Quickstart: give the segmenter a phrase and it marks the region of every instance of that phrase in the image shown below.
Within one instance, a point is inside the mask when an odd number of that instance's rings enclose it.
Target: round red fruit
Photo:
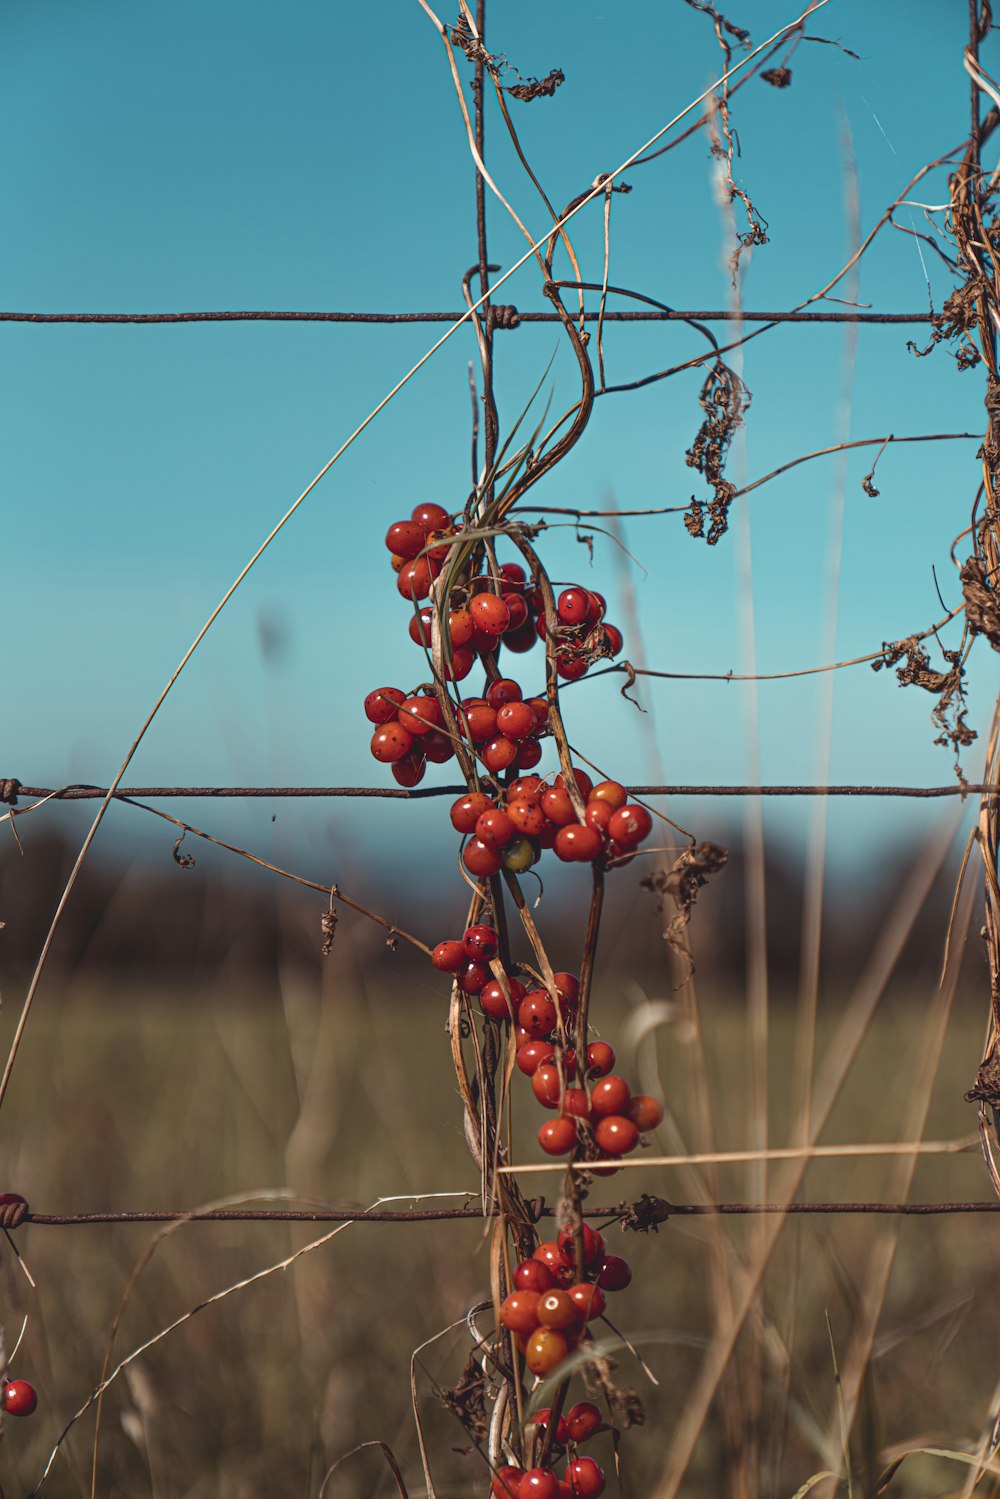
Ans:
[[[524,1470],[510,1465],[505,1465],[497,1469],[492,1479],[490,1492],[493,1499],[519,1499],[520,1493],[520,1485]]]
[[[15,1379],[5,1385],[0,1399],[4,1412],[15,1417],[29,1417],[37,1408],[37,1394],[33,1386],[25,1380]]]
[[[509,612],[509,621],[504,633],[508,635],[513,634],[520,630],[528,621],[528,608],[524,600],[519,594],[505,591],[501,597]]]
[[[469,603],[469,612],[478,631],[494,640],[504,633],[510,622],[510,611],[503,599],[493,593],[481,593],[474,596]]]
[[[391,553],[406,560],[412,560],[422,551],[426,543],[426,531],[410,519],[391,524],[385,536],[385,545]]]
[[[515,836],[517,831],[513,822],[506,812],[498,808],[490,808],[478,819],[475,828],[476,836],[489,847],[501,849],[507,846]]]
[[[525,1352],[525,1360],[530,1370],[541,1378],[553,1372],[565,1359],[569,1351],[567,1341],[561,1332],[551,1328],[539,1326],[529,1337]]]
[[[509,768],[517,758],[518,748],[515,742],[502,735],[498,735],[486,743],[480,752],[483,763],[490,772],[495,775]]]
[[[509,1001],[502,986],[498,980],[492,978],[479,993],[480,1006],[486,1014],[495,1019],[506,1020],[516,1016],[519,1003],[526,993],[524,986],[514,979],[508,979],[510,994]]]
[[[525,740],[534,734],[537,726],[534,713],[529,704],[522,702],[510,702],[501,706],[497,712],[496,722],[498,731],[508,737],[517,741]]]
[[[604,1472],[594,1460],[586,1457],[578,1457],[567,1464],[566,1479],[573,1499],[597,1499],[604,1491],[606,1482]]]
[[[469,739],[474,744],[481,744],[495,738],[497,730],[497,715],[494,709],[485,704],[473,706],[465,710],[465,719],[467,726]]]
[[[445,677],[450,681],[460,681],[467,677],[475,664],[475,655],[470,646],[455,646],[450,663],[446,661],[444,671]]]
[[[487,810],[494,807],[494,803],[484,792],[473,792],[461,797],[453,803],[449,813],[453,827],[462,834],[471,834],[475,832],[479,817]]]
[[[632,1280],[632,1273],[630,1264],[622,1257],[615,1255],[606,1255],[602,1260],[597,1277],[597,1283],[603,1290],[614,1292],[626,1289]]]
[[[560,1330],[566,1329],[581,1320],[576,1307],[569,1294],[558,1289],[542,1294],[537,1306],[537,1321],[544,1326]]]
[[[541,798],[541,807],[549,821],[560,827],[568,825],[576,822],[576,813],[568,793],[563,787],[550,787],[543,792]]]
[[[584,589],[572,587],[565,590],[559,595],[556,605],[558,617],[561,623],[568,626],[576,626],[584,623],[587,619],[590,606],[590,596]]]
[[[500,1320],[510,1331],[529,1333],[538,1326],[537,1308],[541,1299],[540,1293],[532,1290],[517,1290],[508,1295],[500,1307]]]
[[[405,700],[405,694],[395,687],[382,687],[368,694],[364,701],[364,710],[367,718],[374,724],[383,725],[396,718],[399,705]]]
[[[505,589],[513,591],[522,591],[526,581],[525,569],[516,563],[504,563],[499,569],[500,575],[503,580]]]
[[[607,612],[607,603],[603,595],[595,591],[589,591],[590,606],[588,610],[587,622],[592,625],[597,624]]]
[[[558,1499],[559,1483],[555,1473],[550,1469],[534,1468],[525,1471],[518,1492],[518,1499]]]
[[[543,784],[540,776],[531,774],[517,778],[511,782],[508,788],[508,798],[538,798]]]
[[[530,1419],[531,1423],[542,1432],[546,1431],[551,1423],[552,1413],[550,1408],[540,1408]],[[558,1445],[565,1445],[568,1437],[567,1423],[564,1417],[560,1416],[556,1424],[554,1439]]]
[[[602,1235],[584,1222],[581,1226],[583,1264],[590,1265],[604,1257],[605,1246]],[[575,1232],[572,1226],[568,1225],[560,1230],[556,1241],[565,1264],[570,1265],[574,1263]]]
[[[536,1067],[531,1079],[532,1090],[539,1103],[545,1108],[556,1109],[559,1105],[562,1088],[562,1081],[558,1068],[552,1063],[544,1063]]]
[[[420,557],[404,563],[397,577],[397,590],[403,597],[415,602],[424,599],[429,595],[431,584],[435,575],[435,565],[425,557]]]
[[[664,1110],[662,1104],[650,1095],[639,1094],[632,1097],[625,1112],[628,1118],[633,1122],[640,1133],[646,1133],[658,1127],[664,1116]]]
[[[633,849],[648,837],[652,827],[652,817],[645,807],[634,804],[627,804],[616,811],[609,824],[608,833],[612,840],[626,849]]]
[[[486,693],[486,702],[496,711],[511,703],[520,702],[522,698],[522,690],[520,686],[515,680],[507,678],[499,678],[490,685]]]
[[[577,1138],[575,1125],[572,1119],[562,1116],[543,1123],[538,1132],[538,1141],[541,1148],[548,1154],[555,1156],[568,1154],[576,1145]]]
[[[423,607],[411,616],[408,626],[408,631],[411,638],[415,643],[430,649],[432,642],[432,630],[434,611],[430,605]]]
[[[546,821],[544,812],[536,799],[525,797],[508,798],[507,813],[508,817],[519,834],[529,837],[541,835],[545,831]]]
[[[622,784],[612,780],[605,780],[594,786],[590,794],[589,799],[603,802],[610,806],[613,811],[617,811],[627,803],[627,791]]]
[[[595,1129],[596,1142],[601,1151],[612,1156],[620,1156],[631,1152],[639,1142],[639,1132],[631,1120],[622,1116],[609,1115],[600,1119]]]
[[[571,657],[561,653],[556,659],[558,675],[566,681],[575,681],[581,679],[586,673],[588,669],[587,659],[583,657]]]
[[[439,729],[443,723],[443,715],[436,699],[424,696],[413,696],[408,698],[399,706],[398,719],[401,725],[411,733],[419,737],[428,733],[433,729]]]
[[[563,1113],[578,1118],[589,1119],[591,1113],[590,1106],[586,1090],[581,1088],[571,1088],[566,1090],[563,1105]]]
[[[538,989],[529,992],[519,1004],[518,1017],[521,1026],[536,1039],[547,1039],[556,1027],[557,1021],[556,1006],[546,990]]]
[[[419,740],[420,748],[427,760],[433,763],[444,763],[454,756],[454,747],[447,735],[436,729],[432,729]]]
[[[605,639],[605,644],[612,657],[617,656],[623,648],[623,637],[621,632],[616,626],[606,623],[603,627]]]
[[[588,774],[580,768],[574,768],[573,772],[582,800],[586,803],[590,796],[593,788],[593,784]],[[556,778],[555,785],[560,788],[566,785],[564,776],[560,774]]]
[[[591,1092],[592,1105],[595,1115],[602,1116],[627,1114],[631,1094],[628,1085],[622,1077],[614,1075],[604,1077],[593,1085]]]
[[[573,1305],[578,1319],[592,1320],[602,1315],[606,1308],[606,1298],[600,1287],[592,1283],[583,1282],[572,1285],[566,1293]]]
[[[602,1077],[610,1073],[614,1067],[616,1059],[614,1049],[606,1042],[598,1041],[589,1044],[586,1053],[587,1071]]]
[[[474,631],[473,621],[467,610],[450,611],[448,619],[449,635],[453,647],[466,646],[471,642]]]
[[[462,856],[464,864],[469,873],[478,878],[486,878],[499,872],[502,865],[502,858],[500,852],[490,847],[477,837],[472,837],[465,846]]]
[[[528,1041],[519,1046],[516,1053],[516,1062],[519,1069],[526,1076],[533,1077],[538,1069],[552,1061],[555,1056],[555,1051],[552,1045],[546,1041]]]
[[[447,940],[437,944],[432,953],[432,964],[442,972],[456,973],[469,962],[469,957],[461,941]]]
[[[422,754],[412,753],[392,763],[391,770],[393,777],[400,786],[407,789],[411,789],[423,780],[426,770],[426,759]]]
[[[476,961],[467,961],[466,965],[459,971],[457,981],[461,990],[465,993],[471,995],[478,995],[490,978],[490,971],[486,964]]]
[[[576,1404],[568,1412],[566,1416],[567,1433],[574,1443],[581,1443],[592,1437],[602,1424],[601,1412],[597,1406],[590,1402],[583,1401]]]
[[[537,1292],[541,1296],[554,1288],[556,1284],[555,1278],[550,1270],[536,1258],[530,1258],[519,1263],[514,1272],[513,1281],[516,1290]]]
[[[577,823],[572,823],[560,828],[554,839],[553,850],[558,858],[564,862],[593,862],[602,853],[603,845],[601,834],[591,827]]]
[[[576,976],[564,971],[557,971],[553,976],[555,987],[559,995],[570,1005],[575,1004],[579,997],[580,989],[579,981]]]
[[[497,955],[499,948],[499,938],[493,927],[480,923],[469,927],[463,935],[462,942],[469,957],[487,962]]]
[[[606,832],[609,823],[614,814],[612,809],[606,802],[598,800],[592,800],[587,803],[585,811],[585,825],[601,834]]]
[[[376,760],[382,763],[390,763],[400,760],[409,754],[413,747],[414,741],[412,734],[395,721],[384,725],[377,729],[371,740],[371,753]]]
[[[542,748],[536,739],[527,739],[519,744],[516,767],[521,770],[530,770],[539,763],[542,757]]]
[[[556,1276],[566,1268],[567,1263],[557,1242],[553,1241],[545,1241],[537,1246],[533,1253],[533,1257],[545,1265]]]
[[[411,513],[412,520],[427,532],[443,530],[450,525],[451,518],[448,512],[440,505],[432,502],[416,505]]]

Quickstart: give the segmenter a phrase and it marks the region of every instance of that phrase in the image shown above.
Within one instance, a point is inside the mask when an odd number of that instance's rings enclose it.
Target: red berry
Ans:
[[[533,1257],[545,1265],[557,1277],[566,1267],[567,1263],[557,1242],[553,1241],[547,1241],[538,1245],[533,1253]]]
[[[504,591],[501,597],[509,612],[509,621],[504,632],[505,637],[517,632],[528,622],[528,608],[523,598],[517,593]]]
[[[616,1059],[614,1049],[607,1043],[598,1041],[589,1044],[586,1053],[587,1071],[596,1073],[600,1076],[604,1076],[611,1072],[615,1064]]]
[[[509,1330],[528,1333],[538,1326],[537,1308],[541,1298],[540,1293],[532,1290],[518,1290],[507,1296],[500,1308],[500,1320]]]
[[[589,1266],[604,1256],[604,1240],[600,1233],[584,1222],[581,1226],[583,1264]],[[575,1256],[575,1233],[572,1226],[567,1225],[559,1231],[556,1242],[566,1264],[573,1265]]]
[[[410,696],[400,705],[398,716],[399,723],[412,734],[419,736],[427,734],[431,729],[440,728],[444,722],[440,706],[435,698],[424,696]]]
[[[450,817],[453,827],[462,834],[471,834],[475,831],[479,817],[488,809],[494,807],[495,803],[483,792],[472,792],[461,797],[453,803],[450,812]]]
[[[546,699],[542,697],[535,697],[527,700],[529,706],[531,707],[534,714],[537,726],[540,728],[546,725],[548,720],[549,705]]]
[[[503,644],[506,649],[515,653],[523,653],[533,649],[537,639],[533,622],[529,618],[516,629],[510,627],[503,636]]]
[[[617,656],[623,648],[623,637],[621,632],[616,626],[606,623],[603,627],[605,639],[605,643],[612,657]]]
[[[565,862],[591,862],[600,856],[603,848],[603,841],[600,833],[591,827],[577,823],[572,823],[559,828],[553,843],[553,850],[558,858]]]
[[[523,590],[526,580],[525,569],[516,563],[504,563],[499,569],[501,578],[503,579],[505,588],[515,592]]]
[[[426,557],[418,557],[414,560],[405,562],[397,577],[397,590],[403,597],[415,602],[427,598],[438,566]]]
[[[576,1499],[597,1499],[605,1490],[605,1475],[600,1466],[592,1459],[585,1457],[578,1457],[567,1463],[566,1476],[571,1495]]]
[[[609,823],[608,834],[612,840],[626,849],[633,849],[648,836],[652,827],[652,817],[645,807],[634,804],[629,804],[617,810]]]
[[[515,837],[517,829],[506,811],[493,807],[484,812],[475,825],[476,836],[489,846],[496,849],[503,849]]]
[[[491,773],[498,774],[512,765],[517,757],[518,748],[516,743],[502,735],[498,735],[486,743],[480,752],[483,763]]]
[[[533,1077],[539,1067],[552,1061],[555,1056],[555,1050],[549,1042],[543,1041],[528,1041],[519,1046],[516,1053],[516,1062],[519,1069],[526,1076]]]
[[[545,815],[538,801],[527,797],[508,798],[507,815],[517,832],[524,837],[538,836],[544,832],[546,824]]]
[[[622,1077],[614,1075],[604,1077],[593,1085],[591,1092],[593,1112],[599,1116],[622,1114],[627,1114],[631,1094],[627,1084]]]
[[[566,1293],[574,1307],[577,1317],[587,1320],[591,1320],[603,1315],[606,1308],[606,1298],[600,1286],[582,1281],[570,1287]]]
[[[556,665],[559,676],[568,681],[578,680],[584,676],[588,669],[587,660],[583,657],[571,657],[563,653],[556,656]]]
[[[548,1327],[539,1327],[529,1336],[525,1352],[525,1360],[530,1370],[541,1377],[545,1377],[561,1364],[568,1354],[569,1349],[567,1341],[561,1332]]]
[[[494,928],[484,923],[479,923],[467,928],[462,938],[462,942],[469,957],[487,962],[497,955],[499,948],[499,938]]]
[[[393,777],[400,786],[409,789],[420,783],[424,777],[426,769],[426,758],[422,754],[412,753],[392,763],[391,770]]]
[[[631,1120],[622,1116],[610,1115],[600,1119],[595,1128],[595,1138],[598,1146],[604,1153],[614,1156],[624,1155],[635,1149],[639,1139],[639,1132]]]
[[[545,1108],[554,1109],[558,1108],[562,1089],[562,1081],[558,1068],[552,1063],[546,1062],[537,1066],[531,1078],[532,1090],[539,1103]]]
[[[575,1147],[577,1138],[575,1125],[572,1119],[565,1116],[544,1122],[538,1132],[539,1146],[550,1155],[566,1155]]]
[[[607,603],[603,595],[595,591],[589,591],[590,606],[588,612],[587,621],[592,625],[597,624],[607,612]]]
[[[525,770],[530,770],[539,763],[542,757],[542,748],[536,739],[527,739],[519,744],[517,759],[515,763],[518,769]]]
[[[480,1006],[486,1014],[496,1019],[505,1020],[516,1016],[519,1003],[526,993],[524,986],[515,979],[508,978],[508,985],[510,992],[510,1001],[506,996],[499,981],[493,978],[481,989],[479,996]]]
[[[543,1293],[537,1305],[537,1321],[544,1326],[561,1330],[571,1326],[581,1320],[575,1304],[568,1293],[558,1289]]]
[[[420,749],[429,761],[433,763],[444,763],[454,756],[454,746],[447,735],[437,730],[432,730],[419,739]]]
[[[518,1011],[518,1018],[521,1025],[536,1039],[544,1039],[550,1036],[557,1023],[556,1006],[546,990],[538,989],[528,993],[520,1003]]]
[[[576,822],[576,813],[568,793],[563,787],[550,787],[543,792],[541,798],[541,807],[549,821],[560,827]]]
[[[3,1387],[1,1400],[4,1412],[13,1416],[20,1417],[30,1416],[37,1408],[37,1392],[28,1381],[17,1379],[9,1382]]]
[[[658,1127],[664,1116],[663,1106],[654,1098],[648,1095],[641,1094],[633,1096],[625,1111],[627,1116],[641,1133],[646,1133]]]
[[[601,1412],[597,1406],[590,1402],[582,1401],[573,1406],[566,1415],[567,1432],[573,1442],[580,1443],[588,1439],[602,1426]]]
[[[400,759],[409,754],[413,747],[414,741],[412,734],[395,721],[383,725],[377,729],[371,740],[371,752],[375,759],[383,763],[391,763]]]
[[[494,709],[484,703],[470,707],[465,710],[465,719],[467,726],[469,739],[474,744],[481,744],[495,737],[497,729],[497,715]]]
[[[576,976],[564,971],[557,971],[553,976],[555,987],[559,995],[570,1005],[574,1005],[579,996],[580,988],[579,981]]]
[[[447,940],[437,944],[432,953],[432,964],[442,972],[456,973],[469,962],[469,957],[461,941]]]
[[[584,803],[589,799],[593,788],[593,784],[588,774],[581,769],[573,767],[573,772],[581,797]],[[556,777],[555,784],[558,788],[566,785],[565,777],[561,773]]]
[[[599,800],[592,800],[587,803],[585,811],[585,825],[601,834],[606,832],[608,824],[614,814],[612,807],[607,802]]]
[[[509,784],[508,791],[508,799],[529,797],[527,798],[535,798],[539,796],[543,785],[541,778],[537,775],[527,775],[516,779]]]
[[[426,543],[426,533],[424,529],[411,520],[394,522],[386,532],[385,545],[391,553],[408,561],[414,558],[423,550]]]
[[[382,687],[368,694],[364,701],[364,710],[367,718],[373,723],[382,725],[395,720],[399,704],[405,700],[405,694],[395,687]]]
[[[546,1431],[551,1423],[552,1412],[550,1408],[540,1408],[530,1419],[532,1424],[542,1432]],[[554,1440],[558,1445],[565,1445],[568,1435],[567,1423],[564,1417],[560,1416],[557,1421]]]
[[[496,717],[497,728],[500,733],[517,741],[525,740],[534,734],[537,726],[534,712],[528,704],[521,702],[509,702],[499,707]]]
[[[590,596],[586,591],[580,588],[572,587],[563,591],[559,596],[556,604],[557,612],[560,622],[569,626],[575,626],[584,623],[587,619],[590,606]]]
[[[450,663],[446,661],[444,672],[446,679],[450,681],[461,681],[468,675],[475,663],[475,654],[469,646],[456,646],[452,653],[452,658]]]
[[[499,872],[502,865],[502,858],[500,852],[490,847],[477,837],[472,837],[465,846],[462,856],[464,864],[469,873],[478,878],[486,878]]]
[[[616,811],[625,805],[627,801],[627,793],[625,788],[622,784],[612,780],[605,780],[594,786],[589,795],[589,800],[595,800],[605,802],[611,807],[612,811]]]
[[[542,1295],[554,1288],[556,1283],[553,1274],[545,1265],[535,1258],[530,1258],[519,1263],[514,1272],[513,1279],[515,1289],[522,1291],[530,1290]]]
[[[586,1090],[579,1088],[571,1088],[566,1090],[563,1103],[563,1112],[571,1116],[586,1119],[590,1118],[591,1110]]]
[[[491,638],[494,644],[496,640],[506,629],[510,622],[510,611],[503,599],[493,593],[481,593],[473,596],[468,605],[474,624],[480,633]]]
[[[507,705],[521,701],[522,695],[522,690],[519,684],[512,679],[501,678],[490,684],[486,692],[486,701],[494,710],[498,710]]]
[[[432,502],[426,502],[415,507],[411,513],[412,520],[427,532],[443,530],[450,525],[451,518],[448,512],[440,505]]]
[[[408,631],[411,638],[415,643],[430,649],[432,642],[432,627],[434,611],[430,605],[422,607],[411,616],[408,626]]]
[[[520,1484],[523,1473],[522,1469],[509,1465],[505,1465],[497,1469],[492,1479],[490,1492],[494,1499],[519,1499],[520,1493]]]
[[[558,1499],[559,1484],[556,1475],[549,1469],[533,1468],[525,1471],[518,1492],[518,1499]]]
[[[597,1284],[606,1291],[616,1292],[625,1289],[631,1283],[632,1275],[631,1267],[625,1258],[615,1255],[608,1255],[603,1258],[597,1277]]]
[[[477,961],[467,961],[464,967],[459,971],[457,981],[460,988],[464,993],[471,995],[478,995],[490,978],[490,970],[484,963]]]

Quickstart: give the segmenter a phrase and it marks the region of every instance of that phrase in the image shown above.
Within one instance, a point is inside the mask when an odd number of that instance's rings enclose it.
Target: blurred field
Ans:
[[[238,971],[197,992],[79,982],[42,992],[8,1104],[3,1186],[21,1189],[40,1213],[123,1207],[183,1209],[236,1194],[286,1187],[341,1205],[397,1194],[475,1190],[444,1033],[444,993],[430,978],[369,988],[359,975],[368,939],[345,921],[320,984],[291,969],[272,987],[247,988]],[[353,1225],[297,1264],[204,1311],[136,1361],[106,1396],[97,1493],[167,1496],[316,1496],[328,1464],[358,1442],[384,1439],[398,1455],[413,1496],[424,1491],[408,1393],[410,1351],[459,1318],[488,1289],[488,1259],[476,1224]],[[874,1380],[882,1445],[970,1445],[980,1438],[999,1371],[995,1305],[1000,1216],[969,1218],[799,1218],[787,1222],[766,1284],[764,1349],[754,1439],[760,1443],[761,1495],[787,1496],[827,1462],[815,1444],[834,1411],[835,1389],[825,1311],[842,1356],[876,1247],[898,1233],[899,1247],[875,1345]],[[16,1239],[39,1286],[35,1294],[3,1247],[4,1330],[10,1344],[26,1311],[30,1322],[14,1371],[38,1383],[41,1409],[32,1422],[6,1422],[1,1481],[7,1499],[30,1492],[56,1435],[98,1380],[109,1330],[131,1270],[154,1234],[146,1227],[23,1228]],[[614,1320],[639,1343],[660,1384],[655,1388],[623,1352],[618,1377],[641,1392],[649,1419],[627,1442],[624,1493],[648,1494],[712,1331],[714,1311],[706,1265],[714,1223],[736,1264],[749,1253],[761,1220],[674,1219],[657,1234],[611,1239],[634,1263],[635,1282],[613,1305]],[[307,1228],[249,1224],[188,1225],[162,1242],[129,1301],[115,1347],[120,1356],[207,1296],[319,1236]],[[910,982],[885,997],[824,1140],[896,1139],[933,974],[922,990]],[[469,1347],[461,1327],[422,1353],[417,1377],[436,1486],[443,1496],[486,1494],[483,1463],[433,1392],[459,1378]],[[717,1146],[746,1145],[746,1029],[736,995],[702,993]],[[605,978],[596,1009],[628,1065],[651,1081],[657,1069],[684,1133],[692,1046],[686,1025],[670,1022],[649,1033],[629,1060],[627,1013],[666,994],[621,993]],[[928,1138],[954,1138],[974,1129],[974,1112],[962,1099],[980,1053],[983,993],[967,983],[959,994],[928,1119]],[[819,1162],[807,1173],[804,1197],[875,1198],[889,1190],[892,1162]],[[989,1184],[977,1152],[919,1163],[915,1198],[988,1198]],[[57,1496],[89,1493],[94,1411],[75,1427],[43,1491]],[[919,1457],[902,1466],[889,1492],[903,1496],[960,1493],[966,1470]],[[780,1001],[772,1017],[773,1140],[784,1139],[793,1023]],[[730,1493],[722,1424],[712,1418],[683,1493]],[[352,1499],[395,1492],[377,1451],[366,1451],[338,1470],[326,1493]],[[686,1200],[680,1174],[652,1167],[599,1184],[597,1201],[651,1192]],[[747,1167],[719,1167],[718,1193],[729,1200],[753,1195]],[[525,1185],[555,1200],[558,1179],[533,1177]],[[841,1001],[825,998],[823,1028],[830,1031]],[[537,1159],[537,1147],[524,1138],[519,1159]],[[795,1326],[787,1371],[782,1350]]]

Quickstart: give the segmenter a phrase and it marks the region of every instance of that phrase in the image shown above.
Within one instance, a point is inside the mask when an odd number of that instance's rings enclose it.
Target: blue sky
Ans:
[[[137,6],[118,0],[9,0],[0,14],[2,302],[10,310],[158,311],[217,308],[444,309],[461,306],[460,276],[475,257],[472,169],[442,45],[415,0],[381,10],[313,0]],[[5,696],[3,772],[33,783],[106,782],[199,623],[288,503],[441,330],[303,325],[120,328],[1,325],[6,637],[16,648]],[[387,525],[427,498],[458,509],[468,492],[470,332],[463,329],[422,371],[320,485],[225,612],[168,701],[128,775],[133,783],[353,783],[386,778],[369,758],[361,700],[374,685],[413,685],[421,671],[381,540]],[[748,308],[788,307],[819,289],[846,259],[843,132],[850,130],[866,230],[923,162],[962,141],[969,85],[961,65],[967,10],[960,0],[833,0],[809,26],[861,54],[856,62],[833,46],[800,46],[788,91],[751,82],[732,104],[741,153],[734,170],[768,222],[771,243],[754,252],[743,291]],[[625,158],[715,77],[720,59],[708,19],[675,0],[620,7],[491,1],[489,41],[527,76],[562,67],[568,80],[553,99],[512,105],[528,156],[557,205]],[[848,463],[836,657],[863,655],[940,617],[932,564],[949,606],[957,597],[947,546],[966,523],[978,478],[973,442],[897,447],[881,459],[878,500],[861,491],[870,449]],[[725,306],[729,288],[706,141],[701,135],[627,177],[634,191],[613,203],[611,279],[678,306]],[[819,663],[835,460],[818,460],[741,501],[750,513],[758,669],[786,671]],[[683,459],[700,420],[695,373],[601,401],[578,450],[532,494],[538,504],[680,505],[704,489]],[[720,672],[744,663],[736,534],[711,549],[689,538],[677,516],[626,523],[647,660],[665,670]],[[747,347],[743,373],[755,397],[732,477],[756,477],[788,458],[836,441],[845,331],[776,329]],[[850,417],[851,437],[980,429],[983,383],[942,354],[918,362],[904,348],[912,329],[861,329]],[[932,744],[929,697],[863,665],[837,676],[830,779],[945,783],[951,758]],[[192,807],[192,820],[265,852],[304,852],[314,875],[366,848],[386,857],[405,835],[442,852],[441,808],[281,807]],[[714,682],[645,687],[668,780],[741,782],[752,773],[744,688]],[[814,779],[820,677],[760,686],[761,774],[766,781]],[[575,688],[567,709],[572,739],[620,779],[646,779],[643,739],[613,677]],[[574,396],[574,362],[549,326],[497,335],[497,373],[502,419],[515,419],[554,355],[546,390],[560,411]],[[883,311],[926,308],[928,270],[939,306],[951,283],[913,239],[887,229],[862,261],[860,299]],[[901,839],[939,814],[924,807],[835,805],[831,855],[843,871],[865,864],[875,839]],[[698,336],[679,325],[611,328],[605,345],[609,381],[633,379],[700,351]],[[601,587],[618,619],[620,568],[599,538],[593,571],[570,529],[543,539],[552,575]],[[536,234],[546,219],[491,113],[487,150],[496,180]],[[601,279],[601,214],[594,207],[577,216],[572,235],[589,280]],[[972,661],[972,721],[982,725],[998,680],[992,655],[981,643]],[[490,204],[490,255],[507,268],[524,247],[499,205]],[[761,41],[795,12],[760,0],[730,10]],[[162,835],[117,808],[106,832],[137,849]],[[802,803],[768,806],[774,835],[796,839],[807,825]],[[544,305],[530,265],[501,294],[525,310]],[[278,662],[261,655],[261,622],[277,623],[288,643]],[[675,809],[696,830],[719,829],[722,807]],[[921,184],[921,201],[943,201],[942,173]],[[542,682],[538,653],[524,659],[528,686]]]

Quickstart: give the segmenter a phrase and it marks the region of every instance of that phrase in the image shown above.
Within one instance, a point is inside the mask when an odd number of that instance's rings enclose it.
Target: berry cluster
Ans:
[[[524,1000],[517,1015],[520,1023],[516,1060],[519,1070],[530,1078],[535,1097],[544,1108],[558,1111],[555,1119],[544,1122],[538,1132],[539,1145],[547,1153],[558,1157],[576,1149],[579,1137],[578,1120],[589,1124],[597,1150],[602,1156],[617,1157],[630,1153],[639,1143],[641,1135],[655,1129],[663,1119],[663,1109],[657,1100],[646,1094],[632,1095],[625,1079],[611,1072],[615,1064],[615,1050],[603,1040],[587,1044],[584,1069],[587,1086],[573,1085],[579,1065],[576,1049],[566,1044],[556,1033],[556,1009],[545,990],[534,991],[535,1004],[526,1010]],[[554,1021],[546,1036],[538,1033],[548,1025],[550,1010]]]

